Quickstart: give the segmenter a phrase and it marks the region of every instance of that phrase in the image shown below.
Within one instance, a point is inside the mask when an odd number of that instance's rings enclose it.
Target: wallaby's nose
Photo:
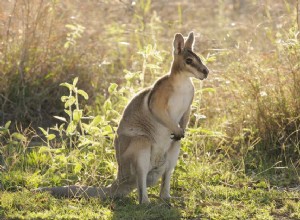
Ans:
[[[207,76],[209,72],[209,71],[206,67],[203,71],[203,73]]]

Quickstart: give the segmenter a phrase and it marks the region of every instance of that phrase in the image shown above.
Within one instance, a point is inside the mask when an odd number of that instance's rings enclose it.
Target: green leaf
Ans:
[[[77,124],[73,121],[71,122],[70,122],[67,128],[66,132],[67,134],[71,134],[74,133],[75,129],[76,131]]]
[[[20,133],[16,132],[12,134],[12,137],[17,139],[21,141],[25,141],[26,139],[26,137]]]
[[[108,89],[109,94],[113,94],[116,90],[118,86],[116,83],[111,83]]]
[[[200,91],[205,92],[212,92],[212,93],[216,92],[216,89],[212,88],[205,88]]]
[[[71,116],[71,111],[69,110],[64,109],[66,110],[64,110],[68,116]]]
[[[113,130],[111,126],[109,125],[108,125],[104,127],[104,131],[103,131],[102,135],[107,135],[113,133]]]
[[[82,167],[83,166],[79,163],[76,163],[75,167],[74,168],[74,173],[77,174],[81,171]]]
[[[62,86],[66,87],[70,90],[74,89],[73,88],[73,85],[65,82],[66,83],[61,83],[60,86]]]
[[[64,129],[64,127],[65,123],[62,123],[59,127],[59,131],[63,131]]]
[[[46,137],[48,134],[48,132],[44,129],[41,127],[39,127],[39,128]]]
[[[66,118],[58,116],[52,116],[55,118],[61,121],[67,122]]]
[[[207,58],[206,61],[208,63],[215,62],[217,60],[216,56],[211,56]]]
[[[56,138],[56,135],[54,134],[48,134],[50,135],[46,135],[46,137],[48,141],[52,140]]]
[[[95,126],[99,125],[102,121],[102,120],[101,116],[97,115],[99,116],[96,116],[90,124],[90,126]]]
[[[83,90],[80,89],[76,92],[82,96],[87,100],[89,97],[87,93]]]
[[[108,99],[104,102],[104,106],[103,106],[105,110],[105,111],[113,109],[112,108],[112,104],[110,99]]]
[[[68,49],[70,47],[71,43],[72,42],[68,41],[64,44],[64,48]]]
[[[69,96],[62,96],[61,99],[62,102],[66,102],[68,100]]]
[[[75,103],[76,100],[74,96],[70,96],[69,98],[65,103],[65,108],[67,108]]]
[[[77,122],[81,120],[82,116],[82,110],[77,110],[77,109],[73,111],[73,120]]]
[[[78,81],[78,77],[75,77],[73,81],[73,88],[76,87]]]
[[[10,121],[6,122],[6,123],[4,127],[7,129],[8,129],[11,123],[11,121]]]

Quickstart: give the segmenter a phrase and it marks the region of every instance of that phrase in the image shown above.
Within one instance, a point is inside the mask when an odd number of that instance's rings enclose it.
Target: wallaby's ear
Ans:
[[[187,39],[185,43],[185,48],[192,50],[193,49],[194,39],[194,33],[192,32],[190,32]]]
[[[184,39],[182,35],[183,34],[178,33],[176,34],[175,35],[173,43],[174,54],[179,54],[183,51],[184,47]]]

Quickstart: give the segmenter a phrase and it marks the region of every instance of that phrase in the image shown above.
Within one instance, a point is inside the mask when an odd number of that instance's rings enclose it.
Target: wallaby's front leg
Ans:
[[[167,107],[157,106],[153,106],[151,109],[151,110],[153,114],[158,120],[159,121],[171,131],[174,136],[174,139],[178,139],[179,141],[183,136],[184,138],[184,130],[180,127],[179,127],[177,123],[173,121],[170,115]]]
[[[167,153],[167,156],[166,161],[167,159],[167,164],[166,169],[162,177],[162,181],[161,185],[160,196],[162,199],[168,199],[171,197],[170,194],[170,183],[171,175],[176,165],[178,158],[178,157],[180,150],[180,142],[178,141],[173,141],[172,145]]]
[[[189,108],[184,114],[181,119],[179,123],[180,127],[185,130],[189,121],[190,111],[191,111],[191,107],[189,107]]]
[[[184,131],[179,125],[171,116],[170,112],[171,112],[172,107],[170,103],[170,97],[173,93],[174,92],[172,86],[169,85],[167,81],[163,83],[167,84],[164,87],[162,83],[159,88],[154,88],[154,90],[150,95],[149,102],[149,108],[154,117],[161,123],[170,130],[172,134],[173,134],[175,139],[179,139],[183,137],[184,135]]]

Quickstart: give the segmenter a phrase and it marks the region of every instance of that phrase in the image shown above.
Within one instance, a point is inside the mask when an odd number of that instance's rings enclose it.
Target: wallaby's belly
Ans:
[[[151,160],[150,158],[151,163],[151,167],[159,167],[163,165],[166,161],[167,152],[171,146],[172,140],[170,131],[165,127],[161,125],[159,126],[157,126],[157,130],[156,131],[154,140],[156,140],[152,143],[151,154]]]

